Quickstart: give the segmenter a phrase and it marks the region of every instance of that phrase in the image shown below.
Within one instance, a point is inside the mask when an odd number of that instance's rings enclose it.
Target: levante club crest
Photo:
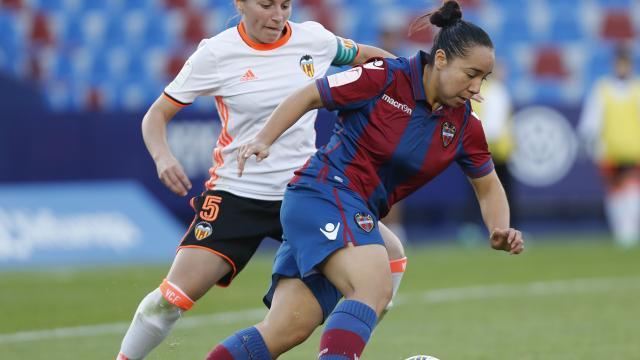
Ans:
[[[444,147],[448,147],[448,145],[450,145],[454,138],[456,133],[456,127],[452,124],[449,122],[444,122],[442,125],[441,136],[443,143]]]
[[[209,236],[212,232],[212,228],[210,224],[206,222],[199,222],[196,226],[194,230],[194,234],[197,240],[202,240]]]
[[[313,59],[309,54],[302,56],[299,63],[302,70],[308,77],[313,78],[314,74],[314,66]]]
[[[373,218],[370,214],[363,214],[359,212],[355,214],[355,220],[358,226],[362,229],[367,232],[367,233],[372,231],[374,229],[375,225]]]

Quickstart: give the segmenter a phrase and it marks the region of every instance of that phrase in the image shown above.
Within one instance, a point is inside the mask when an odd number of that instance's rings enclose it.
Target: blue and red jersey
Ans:
[[[330,110],[339,109],[339,118],[330,141],[313,155],[304,167],[296,171],[296,176],[292,182],[313,178],[322,182],[328,181],[341,184],[359,195],[378,218],[384,217],[392,205],[410,194],[435,177],[455,161],[470,178],[477,178],[489,174],[493,169],[493,164],[480,121],[471,110],[470,102],[457,108],[443,106],[433,112],[427,101],[422,81],[427,54],[420,52],[413,58],[381,59],[317,80],[316,84],[325,107]]]

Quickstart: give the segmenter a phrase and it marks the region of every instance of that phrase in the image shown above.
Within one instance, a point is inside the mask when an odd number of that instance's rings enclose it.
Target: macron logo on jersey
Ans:
[[[336,226],[332,223],[327,223],[324,228],[324,229],[321,228],[319,229],[325,237],[330,240],[336,240],[341,223],[339,221]]]
[[[399,102],[392,98],[386,94],[383,94],[382,99],[394,107],[410,115],[412,114],[412,109],[407,105]]]

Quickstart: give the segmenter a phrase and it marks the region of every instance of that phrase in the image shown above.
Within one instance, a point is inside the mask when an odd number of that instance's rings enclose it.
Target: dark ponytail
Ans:
[[[462,12],[459,4],[453,0],[448,0],[439,9],[421,16],[412,23],[409,30],[410,35],[429,26],[430,23],[442,29],[435,36],[431,52],[429,56],[429,62],[433,63],[435,53],[438,49],[442,49],[450,60],[456,57],[464,57],[473,46],[479,45],[494,48],[493,44],[489,36],[484,30],[472,23],[462,20]]]
[[[459,5],[456,1],[446,1],[441,8],[431,14],[429,18],[430,23],[437,26],[437,27],[444,28],[451,26],[462,19],[462,13],[461,9]]]

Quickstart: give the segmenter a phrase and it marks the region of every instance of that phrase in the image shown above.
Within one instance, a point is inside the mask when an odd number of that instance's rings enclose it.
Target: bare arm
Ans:
[[[484,177],[470,180],[473,187],[481,209],[483,219],[490,233],[491,246],[495,249],[507,251],[512,254],[520,254],[524,249],[524,242],[521,232],[515,229],[509,227],[510,216],[509,213],[509,207],[505,192],[494,170]]]
[[[166,130],[167,125],[180,109],[178,106],[172,104],[161,95],[152,105],[145,115],[142,122],[142,132],[144,141],[147,148],[156,165],[159,179],[173,192],[184,197],[191,188],[191,184],[182,167],[172,153],[167,141]]]
[[[269,147],[289,128],[294,124],[308,111],[319,108],[323,106],[320,95],[314,82],[298,90],[285,99],[274,111],[265,125],[252,141],[240,147],[238,154],[238,173],[241,177],[244,168],[245,162],[251,155],[256,155],[257,160],[260,161],[269,155]]]
[[[375,57],[392,58],[396,58],[397,56],[387,51],[373,46],[358,44],[359,50],[358,54],[350,65],[357,65],[365,63],[369,59]]]

